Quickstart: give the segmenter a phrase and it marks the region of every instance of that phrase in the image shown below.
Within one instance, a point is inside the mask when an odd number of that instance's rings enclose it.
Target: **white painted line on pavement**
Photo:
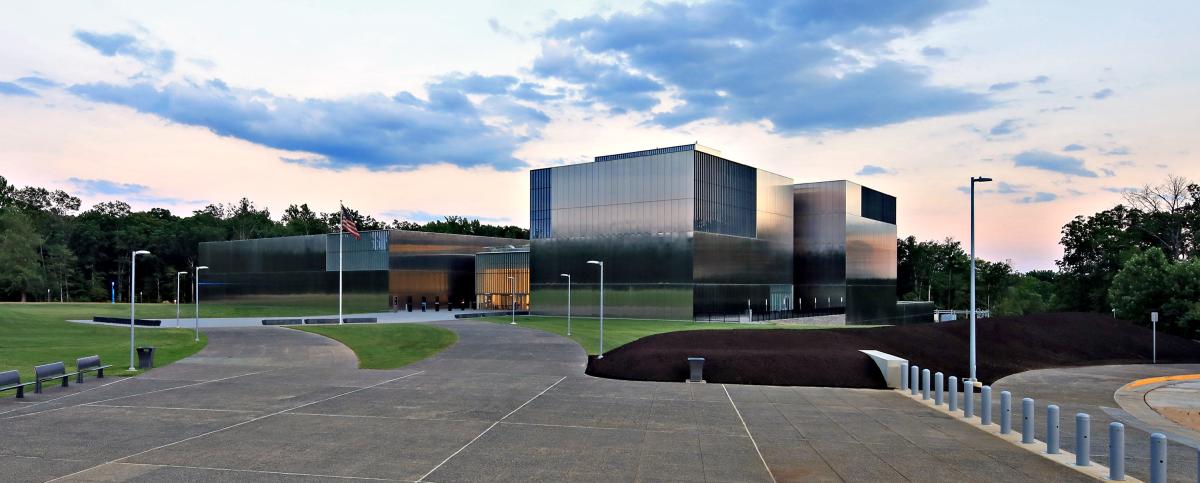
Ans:
[[[492,424],[482,432],[446,458],[416,481],[422,482],[451,459],[460,453],[473,443],[479,439],[504,420],[524,407],[554,387],[567,378],[564,376],[546,388]]]
[[[759,458],[767,472],[773,482],[778,482],[762,454],[742,415],[736,405],[724,384],[721,385],[721,386],[739,419],[749,438]]]

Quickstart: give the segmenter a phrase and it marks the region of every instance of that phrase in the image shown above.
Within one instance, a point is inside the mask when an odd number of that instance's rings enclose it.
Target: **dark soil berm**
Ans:
[[[874,349],[901,357],[924,368],[962,378],[968,374],[968,321],[857,329],[702,330],[665,333],[642,338],[606,353],[603,359],[589,359],[587,375],[627,380],[682,381],[688,377],[687,357],[705,357],[704,376],[709,383],[722,383],[864,388],[885,388],[884,380],[872,359],[858,350]],[[1151,331],[1147,328],[1096,313],[1055,313],[1011,317],[997,317],[977,320],[978,376],[986,385],[1010,374],[1041,368],[1151,362]],[[1158,362],[1163,363],[1200,363],[1200,342],[1158,333]]]

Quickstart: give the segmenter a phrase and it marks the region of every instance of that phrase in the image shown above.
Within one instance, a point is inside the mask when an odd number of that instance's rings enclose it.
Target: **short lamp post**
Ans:
[[[151,252],[144,250],[138,250],[131,253],[131,259],[130,308],[131,311],[130,322],[130,347],[129,351],[130,359],[129,371],[135,371],[135,346],[136,342],[135,333],[136,301],[132,295],[136,282],[136,261],[138,255],[149,255]]]
[[[176,295],[175,299],[176,311],[176,328],[179,328],[180,324],[180,277],[187,274],[189,272],[181,271],[177,272],[176,285]]]
[[[599,351],[597,357],[598,360],[603,358],[604,309],[604,261],[590,260],[589,259],[588,264],[594,264],[599,266],[600,281],[599,300]]]
[[[195,286],[194,301],[194,325],[195,341],[199,342],[198,322],[199,314],[199,304],[200,298],[199,294],[200,282],[200,271],[210,268],[206,266],[197,266],[195,269],[195,274],[193,278]]]
[[[568,296],[567,315],[567,335],[571,337],[571,275],[564,273],[559,275],[567,279]]]
[[[972,177],[970,188],[970,227],[971,249],[971,261],[970,270],[971,274],[970,285],[970,379],[972,383],[977,382],[976,369],[976,268],[975,241],[975,184],[994,181],[990,178],[984,177]]]
[[[516,304],[515,293],[514,277],[508,276],[508,280],[510,287],[511,309],[511,320],[510,325],[516,325],[515,318],[515,308]]]
[[[1159,314],[1156,310],[1155,312],[1151,312],[1152,332],[1152,363],[1155,364],[1157,363],[1157,346],[1156,341],[1157,335],[1156,326],[1159,318]]]

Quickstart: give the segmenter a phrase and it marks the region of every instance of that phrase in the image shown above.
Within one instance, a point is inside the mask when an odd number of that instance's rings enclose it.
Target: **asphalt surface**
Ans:
[[[13,481],[595,481],[1084,481],[1083,475],[1033,455],[891,391],[622,381],[584,376],[585,354],[573,341],[537,330],[473,321],[439,322],[460,335],[459,343],[435,357],[398,370],[358,370],[352,351],[322,336],[276,327],[208,329],[209,346],[194,356],[134,378],[93,379],[65,390],[55,387],[23,401],[0,398],[0,481]]]

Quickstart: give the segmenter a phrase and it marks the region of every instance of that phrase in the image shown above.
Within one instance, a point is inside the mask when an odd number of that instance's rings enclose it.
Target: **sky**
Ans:
[[[5,9],[0,47],[0,173],[14,184],[66,189],[86,206],[120,198],[137,210],[163,206],[178,214],[247,197],[277,216],[292,202],[331,212],[340,202],[380,219],[422,221],[460,214],[488,222],[528,226],[528,169],[590,161],[594,156],[698,142],[721,150],[725,157],[804,182],[847,178],[898,197],[898,233],[925,239],[969,239],[969,178],[994,177],[977,192],[977,251],[982,258],[1012,261],[1019,270],[1054,268],[1062,224],[1120,203],[1121,191],[1162,182],[1169,173],[1200,181],[1200,66],[1194,50],[1200,43],[1200,3],[1173,0],[1144,5],[1113,1],[1059,2],[954,0],[872,1],[601,1],[136,2],[20,3]]]

